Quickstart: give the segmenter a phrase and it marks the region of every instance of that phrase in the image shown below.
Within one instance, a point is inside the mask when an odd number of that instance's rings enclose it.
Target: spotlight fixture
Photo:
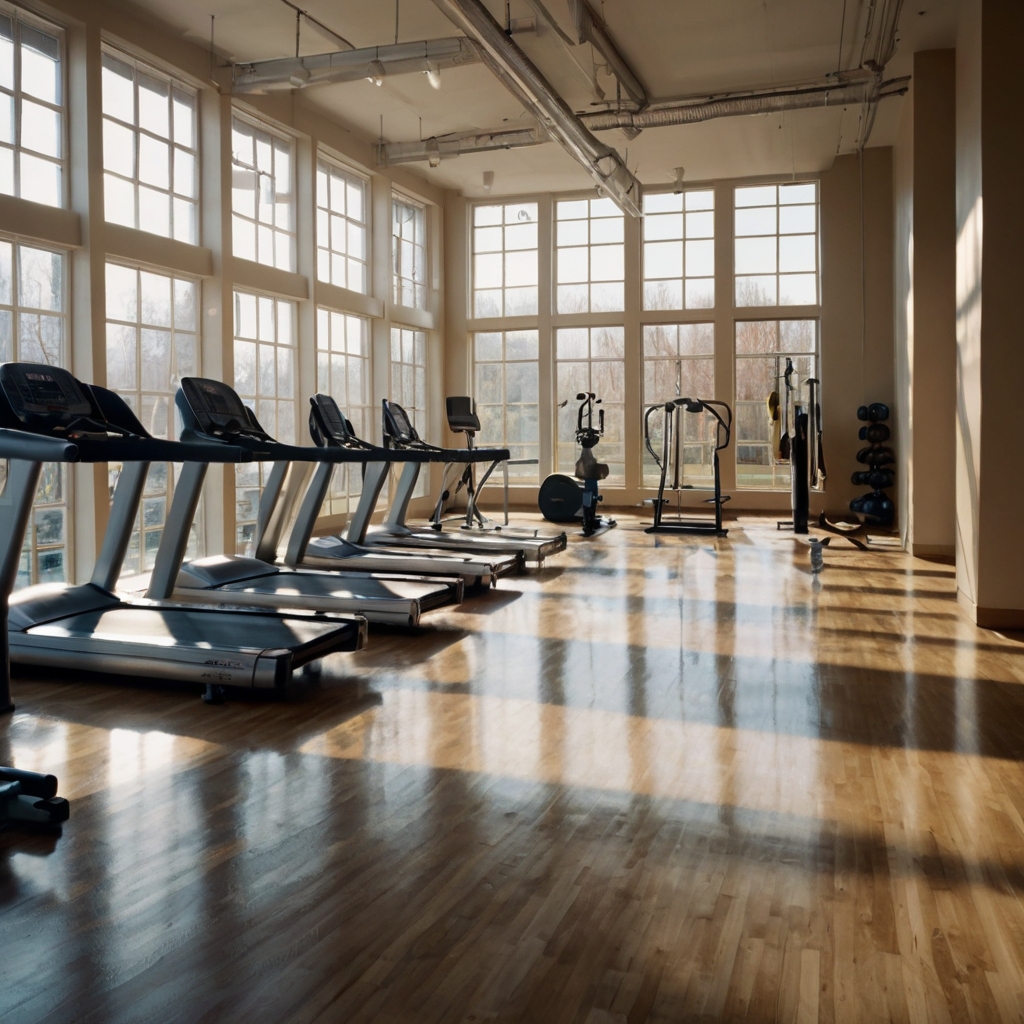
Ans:
[[[386,74],[386,70],[383,64],[379,59],[376,59],[369,64],[370,75],[366,79],[372,82],[376,87],[381,87],[383,83],[383,79]]]
[[[299,63],[292,71],[289,77],[289,83],[295,88],[302,88],[308,83],[311,77],[310,71],[303,65]]]
[[[685,167],[676,167],[674,170],[674,194],[681,194],[684,190],[684,185],[683,181],[685,172]]]
[[[483,172],[483,190],[485,193],[489,193],[493,187],[494,177],[494,172],[489,170]]]
[[[440,90],[441,86],[441,80],[440,69],[432,62],[428,61],[425,72],[426,77],[431,87],[436,90]]]

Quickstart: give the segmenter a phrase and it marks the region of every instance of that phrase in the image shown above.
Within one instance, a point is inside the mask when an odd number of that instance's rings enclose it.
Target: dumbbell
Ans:
[[[895,461],[894,453],[891,448],[885,447],[866,447],[857,452],[856,460],[861,463],[865,464],[874,469],[878,468],[894,463]]]
[[[883,443],[889,440],[891,435],[889,427],[884,424],[878,423],[873,423],[860,429],[859,436],[860,440],[865,440],[871,443]]]
[[[891,523],[895,510],[893,502],[883,493],[878,490],[851,500],[850,508],[853,512],[861,514],[868,518],[875,520],[885,525]]]
[[[873,404],[859,407],[857,413],[858,419],[863,421],[878,422],[889,419],[890,412],[888,406],[883,403],[871,403]]]
[[[894,480],[893,471],[886,469],[873,469],[854,472],[851,477],[851,482],[858,486],[868,485],[876,490],[883,490],[893,486]]]

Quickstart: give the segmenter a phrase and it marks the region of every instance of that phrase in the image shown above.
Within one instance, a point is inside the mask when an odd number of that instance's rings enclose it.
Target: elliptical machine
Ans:
[[[598,410],[598,427],[593,426],[594,408],[602,402],[594,393],[578,393],[575,399],[581,403],[578,410],[575,438],[583,450],[575,466],[575,478],[562,474],[553,474],[547,477],[539,489],[538,500],[539,509],[546,520],[558,523],[570,523],[582,518],[582,535],[589,537],[599,529],[617,526],[616,520],[598,514],[598,505],[603,499],[599,492],[599,481],[608,477],[609,469],[607,464],[599,463],[593,451],[604,432],[604,409]]]

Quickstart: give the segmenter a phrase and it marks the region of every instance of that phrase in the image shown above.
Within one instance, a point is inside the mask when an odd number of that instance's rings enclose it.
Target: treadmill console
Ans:
[[[225,383],[206,378],[184,377],[180,383],[181,391],[196,419],[199,430],[213,436],[234,435],[255,436],[265,440],[269,438],[235,391]]]
[[[312,438],[318,446],[323,447],[331,444],[345,446],[356,440],[350,422],[345,418],[333,397],[318,392],[310,398],[311,409],[309,423]]]
[[[406,411],[396,403],[383,400],[383,435],[400,445],[409,445],[421,441]]]
[[[0,387],[17,421],[22,427],[35,433],[85,437],[97,435],[106,438],[107,426],[86,388],[66,370],[46,364],[11,362],[0,365]]]

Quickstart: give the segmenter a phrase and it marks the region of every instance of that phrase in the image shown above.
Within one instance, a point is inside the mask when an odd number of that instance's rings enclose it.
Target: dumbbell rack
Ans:
[[[872,488],[870,492],[852,500],[849,507],[865,525],[891,527],[894,521],[895,507],[886,490],[893,486],[895,457],[892,448],[886,445],[892,433],[884,421],[889,418],[889,408],[882,403],[874,403],[869,406],[861,406],[858,410],[858,419],[866,423],[859,430],[859,438],[869,443],[857,453],[857,461],[867,468],[853,472],[851,480],[855,485],[866,485]]]

